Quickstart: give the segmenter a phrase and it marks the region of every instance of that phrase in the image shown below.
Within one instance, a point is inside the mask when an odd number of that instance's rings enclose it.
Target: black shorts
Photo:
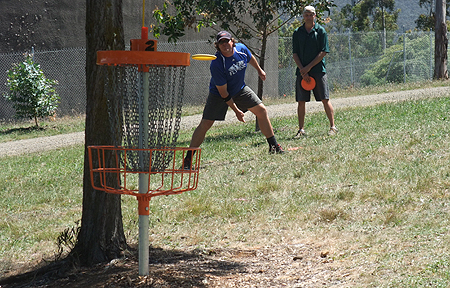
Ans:
[[[220,121],[224,121],[229,106],[226,103],[220,95],[209,93],[204,109],[202,118],[207,120]],[[246,85],[240,92],[232,97],[233,101],[240,110],[244,112],[248,111],[248,109],[253,107],[262,103],[258,96],[254,93],[255,92]]]
[[[310,76],[314,78],[316,82],[316,87],[312,90],[314,94],[315,100],[318,101],[329,99],[329,91],[328,86],[327,77],[326,73],[318,73],[316,74],[310,74]],[[306,90],[301,87],[301,80],[303,79],[301,75],[297,75],[296,82],[296,102],[302,101],[309,102],[311,98],[311,91]]]

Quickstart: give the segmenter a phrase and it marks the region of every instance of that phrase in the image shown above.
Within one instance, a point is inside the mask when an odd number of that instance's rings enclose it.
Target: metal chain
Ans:
[[[144,113],[148,115],[148,126],[149,136],[146,144],[148,148],[174,148],[179,134],[183,99],[186,67],[173,67],[149,66],[149,101],[148,110],[144,111],[143,101],[144,73],[138,71],[138,67],[134,66],[116,67],[115,73],[119,73],[116,78],[109,75],[108,79],[117,79],[116,83],[106,83],[109,116],[111,124],[111,132],[114,138],[113,146],[121,146],[134,149],[139,147],[139,119],[143,119]],[[128,150],[127,155],[122,155],[122,164],[136,171],[148,171],[150,163],[152,171],[163,171],[171,161],[172,154],[159,151],[153,153],[150,160],[150,151],[144,151],[144,167],[140,167],[138,151]]]

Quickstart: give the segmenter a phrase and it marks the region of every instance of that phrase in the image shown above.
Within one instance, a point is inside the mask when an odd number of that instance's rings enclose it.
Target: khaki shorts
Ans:
[[[314,78],[316,82],[316,87],[312,90],[314,94],[315,100],[318,101],[329,99],[329,92],[327,80],[327,75],[324,73],[319,73],[317,74],[310,74],[310,76]],[[296,85],[296,102],[302,101],[309,102],[311,98],[311,91],[308,91],[302,88],[301,85],[302,76],[297,74]]]
[[[202,118],[207,120],[220,121],[224,121],[229,106],[226,104],[221,96],[209,93],[204,109]],[[248,111],[248,109],[253,107],[262,103],[262,102],[249,86],[245,86],[240,92],[232,97],[233,101],[240,110],[244,112]]]

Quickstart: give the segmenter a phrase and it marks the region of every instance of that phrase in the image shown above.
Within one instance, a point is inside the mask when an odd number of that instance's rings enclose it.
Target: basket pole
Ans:
[[[139,197],[138,199],[140,208],[139,211],[139,275],[144,276],[149,275],[149,198],[145,197]],[[139,144],[138,142],[139,149],[147,149],[148,147],[148,140],[149,134],[148,127],[149,117],[148,113],[149,99],[149,72],[141,72],[143,78],[142,81],[142,95],[140,109],[142,109],[139,114]],[[149,173],[139,173],[139,194],[147,194],[149,185]],[[139,167],[142,172],[145,168],[145,154],[143,150],[139,152]],[[151,167],[151,163],[149,163],[149,167]],[[149,160],[151,162],[151,155]]]

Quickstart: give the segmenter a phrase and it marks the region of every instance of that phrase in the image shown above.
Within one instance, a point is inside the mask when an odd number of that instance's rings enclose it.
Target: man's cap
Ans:
[[[316,14],[315,13],[315,8],[312,6],[306,6],[303,11],[303,13],[308,12]]]
[[[228,40],[232,39],[232,37],[230,33],[226,31],[222,31],[218,32],[218,33],[216,37],[217,41],[218,42],[223,39],[228,39]]]

